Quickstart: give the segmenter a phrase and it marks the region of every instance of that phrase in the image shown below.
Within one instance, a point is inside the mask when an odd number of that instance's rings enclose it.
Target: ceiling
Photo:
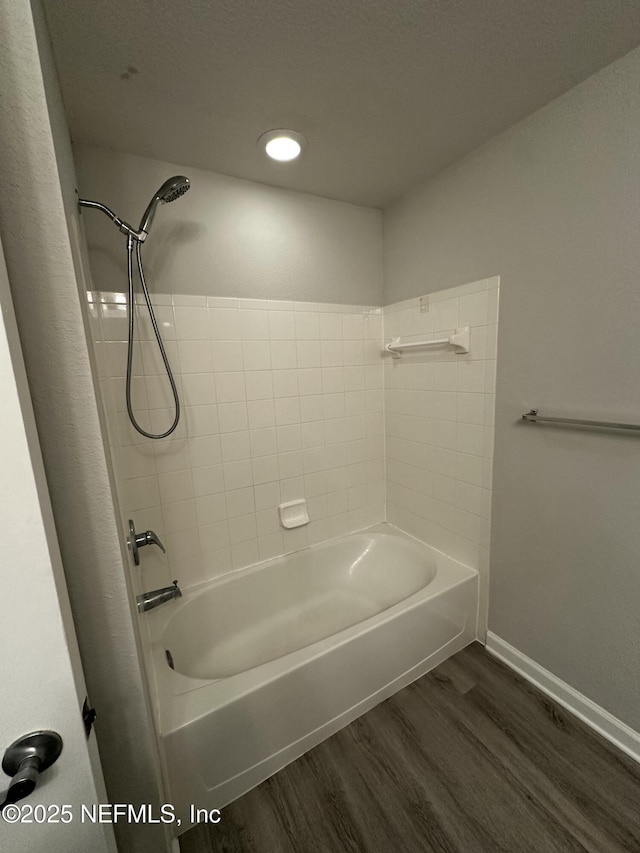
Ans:
[[[271,0],[44,0],[73,140],[80,141],[363,205],[382,207],[640,43],[640,2],[632,0]],[[304,133],[309,143],[298,163],[276,164],[255,146],[258,135],[282,126]]]

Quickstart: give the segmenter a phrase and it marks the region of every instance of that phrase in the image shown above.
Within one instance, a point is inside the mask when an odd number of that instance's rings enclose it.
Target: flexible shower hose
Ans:
[[[126,377],[126,403],[129,419],[136,430],[145,437],[152,439],[162,439],[173,433],[178,425],[180,417],[180,404],[175,381],[164,346],[146,284],[144,274],[141,255],[141,242],[129,235],[127,240],[128,270],[128,343]],[[175,408],[175,416],[172,424],[164,433],[156,434],[147,431],[140,426],[135,417],[131,399],[131,391],[133,360],[133,351],[135,320],[135,306],[133,280],[133,245],[134,241],[136,246],[136,259],[142,289],[157,343],[160,351],[173,396]]]

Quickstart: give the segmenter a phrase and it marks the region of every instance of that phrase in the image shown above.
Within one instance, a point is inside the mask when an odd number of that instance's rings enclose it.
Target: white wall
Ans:
[[[75,178],[68,134],[41,9],[25,1],[1,4],[3,30],[9,50],[3,52],[3,95],[0,113],[0,184],[0,228],[54,515],[88,689],[99,715],[96,725],[109,796],[113,802],[160,802],[156,750],[137,650],[119,538],[92,378],[69,229],[78,225],[74,201]],[[141,851],[162,849],[165,839],[163,828],[122,824],[115,827],[122,850]]]
[[[53,729],[61,735],[64,746],[63,757],[29,799],[30,806],[69,803],[76,815],[84,804],[90,806],[104,801],[106,794],[94,736],[87,741],[79,712],[86,690],[46,481],[1,244],[0,242],[0,394],[3,422],[0,461],[2,488],[0,492],[0,521],[4,566],[2,586],[7,606],[3,615],[3,652],[0,671],[4,700],[0,706],[0,735],[3,749],[19,737],[41,728]],[[93,827],[79,824],[56,827],[53,835],[49,825],[23,827],[0,820],[0,846],[8,853],[19,850],[32,853],[45,847],[53,853],[65,853],[79,847],[91,848],[96,853],[117,853],[112,826]],[[5,776],[3,792],[10,782]]]
[[[635,50],[411,194],[385,213],[385,302],[392,302],[485,276],[500,275],[501,289],[489,629],[636,729],[640,729],[640,683],[636,675],[640,640],[638,555],[640,551],[640,455],[636,437],[521,425],[519,415],[533,406],[550,413],[631,421],[640,421],[640,214],[640,50]]]
[[[126,288],[126,240],[103,215],[89,210],[82,213],[97,300],[90,306],[97,357],[124,517],[133,516],[138,528],[151,527],[168,540],[169,556],[144,551],[142,581],[146,589],[176,576],[185,585],[381,521],[384,512],[381,329],[381,212],[139,157],[77,144],[75,151],[82,196],[101,201],[135,224],[154,191],[170,174],[187,173],[193,185],[187,196],[159,210],[143,252],[145,267],[185,406],[181,425],[171,439],[155,442],[142,438],[128,426],[123,397],[127,331],[123,292]],[[147,376],[137,383],[137,408],[142,422],[159,431],[171,422],[170,398],[155,344],[143,342],[140,350]],[[277,522],[277,504],[299,497],[309,498],[312,523],[308,529],[285,532]],[[145,339],[153,335],[143,318],[138,327]],[[232,422],[225,416],[237,409]]]
[[[124,294],[98,294],[89,306],[100,381],[124,522],[130,516],[139,530],[151,528],[163,538],[168,556],[155,547],[141,551],[141,568],[133,571],[139,592],[178,580],[184,586],[381,522],[384,516],[384,466],[381,308],[320,303],[252,300],[160,294],[155,297],[158,317],[181,397],[183,419],[168,439],[153,441],[139,435],[130,424],[125,408],[127,313]],[[159,433],[172,424],[172,396],[145,309],[138,309],[141,341],[135,352],[137,368],[133,389],[135,414],[143,427]],[[279,524],[277,504],[306,497],[311,524],[287,531]]]
[[[78,144],[74,148],[81,195],[108,205],[122,218],[136,226],[154,191],[172,174],[186,174],[191,180],[191,190],[176,202],[163,206],[155,218],[144,252],[151,292],[213,296],[334,302],[343,304],[380,305],[382,294],[381,212],[374,210],[271,187],[202,170]],[[84,211],[83,215],[90,251],[92,272],[97,289],[108,291],[124,289],[124,238],[102,213]]]

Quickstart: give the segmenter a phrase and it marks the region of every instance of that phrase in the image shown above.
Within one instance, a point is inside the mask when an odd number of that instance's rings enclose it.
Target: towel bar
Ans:
[[[618,430],[627,430],[640,432],[640,424],[633,424],[583,419],[540,416],[537,409],[531,409],[530,411],[522,415],[522,420],[533,423],[539,423],[543,422],[570,425],[589,427]]]

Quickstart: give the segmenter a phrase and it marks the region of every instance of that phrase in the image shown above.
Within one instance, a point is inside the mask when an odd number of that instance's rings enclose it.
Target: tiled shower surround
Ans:
[[[140,436],[127,421],[124,391],[127,328],[125,295],[98,293],[90,301],[96,356],[123,519],[134,518],[137,530],[154,529],[167,547],[167,558],[155,547],[142,552],[142,585],[148,588],[177,578],[184,586],[380,522],[384,516],[383,373],[381,355],[382,313],[379,307],[157,295],[153,299],[168,355],[175,374],[183,408],[181,422],[172,437],[155,441]],[[170,391],[145,310],[138,306],[135,359],[134,408],[141,426],[160,433],[170,425],[173,414]],[[277,504],[302,497],[307,499],[311,524],[288,531],[279,526]]]
[[[152,298],[181,396],[183,415],[174,435],[156,442],[142,437],[130,426],[125,409],[124,382],[127,328],[125,295],[118,293],[91,294],[89,305],[95,350],[123,521],[132,516],[139,530],[154,529],[168,546],[166,558],[157,548],[144,549],[139,585],[150,588],[177,578],[184,586],[380,522],[385,519],[486,574],[488,565],[495,370],[499,279],[493,278],[381,308],[291,302],[157,295]],[[134,368],[134,408],[142,427],[158,432],[168,428],[173,414],[170,391],[145,310],[138,306]],[[405,340],[441,337],[464,325],[471,326],[470,354],[457,355],[450,349],[425,349],[397,359],[383,353],[383,344],[400,335]],[[306,497],[312,523],[292,531],[281,528],[277,515],[278,503]]]
[[[386,520],[480,572],[480,631],[486,626],[494,425],[499,279],[494,277],[384,307],[384,341],[400,336],[405,341],[446,337],[459,327],[470,326],[470,353],[457,355],[451,348],[425,349],[399,359],[385,359]]]

